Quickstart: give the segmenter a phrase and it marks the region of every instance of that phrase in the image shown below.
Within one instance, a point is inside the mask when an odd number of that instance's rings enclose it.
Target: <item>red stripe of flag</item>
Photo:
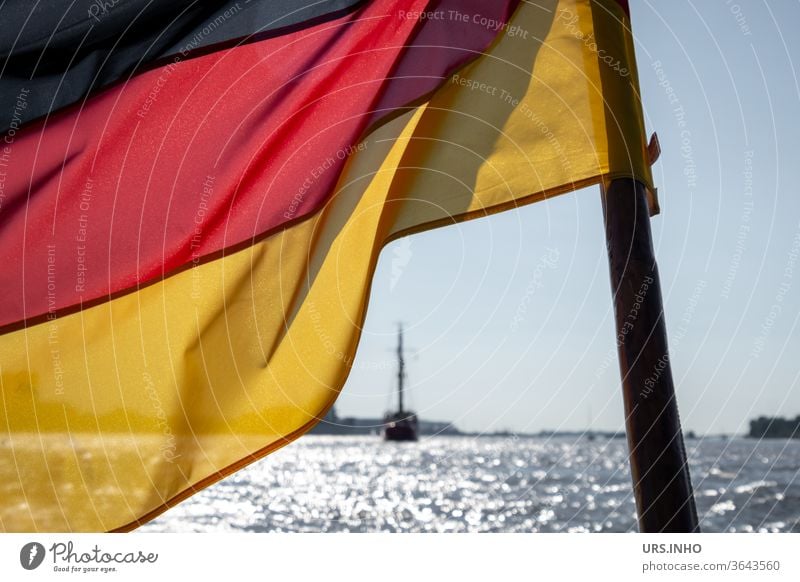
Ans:
[[[431,3],[424,0],[376,0],[354,14],[288,35],[236,47],[149,71],[90,99],[83,109],[75,107],[17,134],[8,154],[12,168],[3,187],[6,199],[0,212],[0,284],[6,293],[0,308],[0,325],[12,325],[129,290],[318,210],[329,196],[348,155],[378,108],[383,114],[425,94],[453,70],[490,44],[509,16],[512,0],[482,6],[478,0]],[[458,10],[462,18],[418,19],[416,15],[434,10]],[[418,44],[408,60],[402,60],[412,43]],[[395,71],[402,71],[405,80],[389,80]]]

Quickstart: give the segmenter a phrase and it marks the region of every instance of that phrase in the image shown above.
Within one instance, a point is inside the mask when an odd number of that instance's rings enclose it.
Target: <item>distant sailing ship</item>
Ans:
[[[592,414],[591,405],[589,405],[588,410],[588,418],[587,429],[585,435],[588,441],[594,441],[596,437],[595,433],[593,430],[593,421]]]
[[[398,409],[394,412],[387,412],[384,418],[384,439],[388,441],[416,441],[418,438],[418,420],[416,414],[410,411],[404,410],[403,402],[404,396],[405,364],[403,349],[403,331],[402,324],[400,324],[398,334],[398,344],[397,348],[398,366]]]

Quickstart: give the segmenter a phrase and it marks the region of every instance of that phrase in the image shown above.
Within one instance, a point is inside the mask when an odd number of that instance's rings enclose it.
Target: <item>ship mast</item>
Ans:
[[[398,343],[397,351],[398,361],[398,383],[399,405],[399,413],[403,414],[403,403],[404,381],[405,374],[404,369],[405,365],[403,353],[403,332],[402,323],[399,324]]]

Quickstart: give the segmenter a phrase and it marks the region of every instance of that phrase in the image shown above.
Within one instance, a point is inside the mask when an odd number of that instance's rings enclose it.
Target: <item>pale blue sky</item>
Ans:
[[[713,0],[664,2],[631,1],[633,27],[648,131],[658,131],[664,153],[653,169],[663,211],[652,222],[662,281],[674,374],[684,428],[701,432],[744,432],[749,418],[762,414],[800,415],[800,52],[796,26],[800,21],[800,3]],[[351,376],[336,406],[340,415],[377,416],[383,413],[395,381],[394,347],[397,320],[406,321],[408,345],[416,349],[408,360],[409,399],[422,418],[451,420],[464,430],[584,429],[591,410],[595,429],[622,429],[623,419],[599,192],[594,187],[500,215],[425,233],[395,242],[384,250],[376,273],[364,332]],[[680,104],[685,114],[683,128],[674,109]],[[752,190],[748,190],[745,170],[752,172]]]

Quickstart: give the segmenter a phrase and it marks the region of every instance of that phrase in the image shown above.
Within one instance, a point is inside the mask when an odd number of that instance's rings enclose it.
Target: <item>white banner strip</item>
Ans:
[[[42,535],[10,534],[0,536],[0,572],[3,580],[72,580],[157,581],[222,580],[229,582],[249,580],[356,581],[411,580],[423,582],[434,580],[490,582],[508,580],[612,580],[616,582],[647,579],[666,580],[800,580],[798,551],[800,538],[797,534],[698,534],[692,535],[588,534],[218,534],[64,534]]]

